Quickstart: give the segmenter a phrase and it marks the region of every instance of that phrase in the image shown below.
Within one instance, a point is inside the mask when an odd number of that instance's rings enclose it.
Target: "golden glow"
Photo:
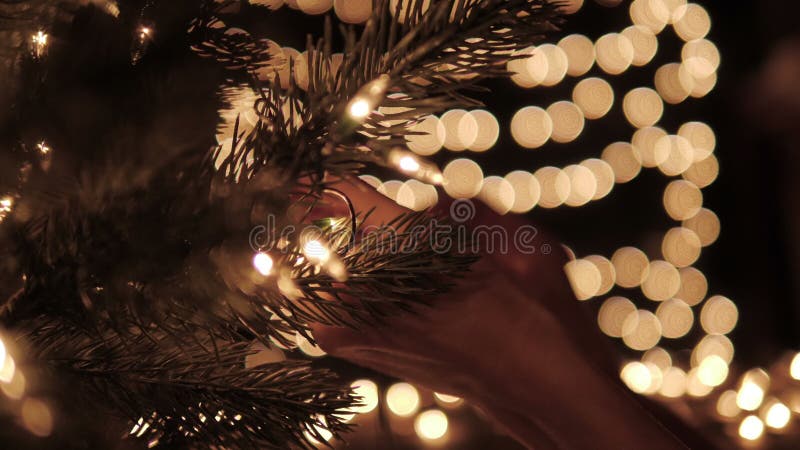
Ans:
[[[649,270],[649,261],[646,255],[639,249],[632,247],[624,247],[617,250],[612,256],[611,261],[615,268],[617,285],[624,288],[634,288],[639,286],[647,278]]]
[[[330,257],[330,252],[328,248],[318,240],[310,240],[304,244],[303,251],[306,257],[310,260],[316,263],[326,262]]]
[[[580,135],[584,128],[584,115],[580,108],[575,104],[568,101],[560,101],[550,105],[546,110],[553,123],[551,139],[555,142],[560,143],[566,143],[574,141]]]
[[[659,94],[667,103],[674,104],[680,103],[686,99],[694,89],[694,79],[688,70],[683,64],[675,63],[670,63],[662,66],[656,71],[654,81],[656,89]]]
[[[382,183],[381,180],[376,177],[372,175],[364,174],[360,175],[359,176],[359,180],[360,179],[368,184],[372,187],[376,189],[378,189]]]
[[[547,63],[547,68],[546,73],[540,84],[547,87],[554,86],[562,81],[567,73],[568,63],[568,58],[566,53],[559,47],[552,44],[543,44],[538,47],[538,51],[542,53],[546,57]],[[529,59],[529,69],[532,73],[536,70],[530,66],[536,62]]]
[[[421,438],[425,440],[438,440],[445,436],[448,430],[448,418],[441,410],[428,410],[418,415],[415,420],[414,427],[416,434]]]
[[[405,181],[400,187],[397,193],[396,202],[402,206],[417,211],[422,211],[435,205],[438,201],[438,193],[436,189],[433,185],[427,184],[413,179]]]
[[[680,299],[669,299],[660,304],[656,312],[656,314],[662,326],[662,333],[664,337],[674,339],[682,337],[691,331],[694,321],[694,314],[690,306]]]
[[[441,149],[444,144],[446,135],[446,130],[440,119],[433,115],[429,115],[424,118],[410,127],[410,131],[416,133],[426,133],[424,134],[411,134],[406,137],[408,148],[415,153],[420,155],[427,156],[435,154]]]
[[[594,265],[597,269],[601,278],[600,286],[595,295],[596,296],[603,295],[609,292],[614,286],[616,279],[616,273],[613,265],[609,259],[599,255],[591,255],[584,258],[587,261]]]
[[[719,237],[721,225],[718,216],[712,211],[706,208],[702,208],[694,217],[683,221],[683,226],[695,232],[700,239],[701,245],[705,247],[711,245]]]
[[[677,269],[671,264],[665,261],[656,260],[650,263],[647,277],[642,284],[642,291],[648,299],[656,301],[663,301],[672,298],[678,291],[680,287],[680,275]]]
[[[453,151],[463,151],[472,146],[476,141],[478,137],[478,124],[474,117],[469,112],[462,109],[454,109],[446,112],[442,115],[441,120],[446,132],[445,133],[444,147]]]
[[[668,184],[664,192],[663,199],[663,203],[665,210],[670,217],[675,220],[686,220],[691,218],[698,214],[702,207],[703,199],[703,195],[699,188],[690,182],[683,180],[674,180]]]
[[[764,429],[764,424],[756,415],[749,415],[743,419],[739,427],[739,435],[744,439],[752,441],[759,439],[763,435]]]
[[[334,0],[334,10],[338,18],[345,23],[356,24],[365,22],[371,15],[373,6],[372,4],[372,0]]]
[[[600,78],[593,77],[581,80],[574,88],[572,94],[572,98],[575,104],[579,107],[583,114],[588,119],[593,120],[601,118],[609,112],[614,102],[614,93],[610,84],[606,81]]]
[[[319,347],[312,343],[304,336],[300,333],[296,331],[295,337],[295,341],[298,348],[305,354],[311,357],[321,357],[326,355],[326,352]]]
[[[595,178],[597,186],[597,188],[592,200],[598,200],[607,196],[613,188],[615,180],[615,176],[613,168],[606,162],[600,159],[590,158],[580,163],[580,165],[585,167],[591,171]]]
[[[540,194],[539,205],[544,208],[554,208],[563,204],[570,195],[571,185],[569,176],[562,170],[556,167],[548,166],[539,169],[533,174],[539,183],[541,195]]]
[[[730,364],[734,355],[734,348],[732,342],[726,336],[720,335],[707,335],[694,347],[691,357],[691,365],[698,366],[703,360],[709,356],[714,355],[718,356]]]
[[[634,350],[642,351],[647,350],[657,345],[662,336],[662,330],[661,325],[657,317],[652,312],[644,310],[639,310],[628,315],[623,322],[622,331],[622,338],[625,345]]]
[[[658,48],[658,39],[651,29],[640,25],[633,25],[623,30],[621,34],[625,37],[629,39],[633,47],[634,52],[632,61],[632,65],[639,67],[646,65],[653,59],[657,52]]]
[[[363,119],[367,117],[371,112],[370,103],[365,99],[356,99],[350,104],[349,111],[351,116],[357,119]]]
[[[604,301],[598,313],[598,325],[602,332],[611,337],[622,337],[622,330],[625,319],[632,313],[636,313],[636,307],[631,301],[623,297],[616,296],[611,297]]]
[[[634,48],[629,38],[621,34],[615,33],[610,33],[601,37],[596,41],[595,46],[597,65],[605,72],[612,75],[617,75],[627,70],[632,64],[634,57]]]
[[[654,347],[645,352],[642,356],[641,361],[644,363],[650,363],[655,365],[663,371],[665,371],[672,366],[672,359],[669,353],[664,349],[660,347]]]
[[[307,14],[314,15],[322,14],[324,13],[333,7],[333,0],[297,0],[297,4],[300,10]]]
[[[675,367],[669,367],[663,370],[662,385],[659,392],[662,396],[669,398],[677,398],[682,396],[686,393],[687,385],[687,374],[682,369]]]
[[[544,109],[533,106],[529,106],[521,109],[513,116],[511,123],[511,133],[513,138],[520,146],[531,149],[540,147],[546,143],[551,137],[553,130],[553,122],[549,114]]]
[[[701,361],[701,362],[697,369],[698,379],[704,384],[711,387],[715,387],[720,385],[727,379],[728,373],[728,366],[725,360],[716,355],[710,355]]]
[[[15,375],[10,383],[0,383],[0,390],[9,398],[13,400],[19,400],[24,396],[25,392],[26,384],[26,380],[21,371],[16,371]]]
[[[398,180],[389,180],[382,183],[376,190],[392,200],[396,200],[398,195],[399,191],[403,184],[403,182]]]
[[[728,334],[734,329],[738,320],[738,310],[734,302],[723,296],[717,295],[708,299],[704,305],[701,312],[700,321],[703,328],[708,334]]]
[[[696,79],[704,79],[709,77],[715,73],[719,66],[721,59],[719,51],[716,46],[712,42],[705,39],[698,39],[685,43],[681,53],[682,61],[691,75]]]
[[[506,181],[508,181],[514,192],[514,202],[510,210],[511,212],[520,213],[527,212],[534,208],[539,201],[541,193],[541,189],[538,180],[530,173],[526,171],[513,171],[505,176]]]
[[[632,361],[623,366],[620,375],[621,379],[628,387],[632,391],[638,393],[643,393],[647,391],[652,382],[651,372],[645,364],[636,361]]]
[[[515,194],[514,187],[505,178],[496,176],[491,176],[484,179],[479,198],[483,201],[497,213],[503,215],[510,211],[515,202]]]
[[[641,172],[642,162],[641,156],[637,148],[626,142],[616,142],[607,146],[603,151],[601,156],[602,160],[609,164],[613,170],[616,183],[625,183],[631,181]]]
[[[637,128],[650,127],[656,124],[661,119],[664,110],[664,106],[661,98],[656,91],[649,88],[635,88],[627,93],[623,100],[623,111],[630,124]]]
[[[632,137],[631,143],[640,153],[643,167],[651,168],[656,167],[664,162],[669,156],[670,147],[657,144],[661,138],[667,136],[667,132],[658,127],[645,127],[637,130]]]
[[[12,356],[6,353],[1,361],[2,365],[0,365],[0,383],[11,383],[14,377],[16,370],[16,364]]]
[[[450,406],[458,405],[463,403],[463,399],[459,397],[440,393],[434,391],[434,396],[437,401],[442,403],[446,405],[452,405]]]
[[[705,78],[694,78],[693,83],[694,85],[689,95],[694,98],[702,98],[713,90],[717,82],[717,76],[716,72]]]
[[[753,411],[757,409],[762,403],[764,396],[764,389],[753,381],[745,380],[739,389],[736,400],[737,406],[744,410]]]
[[[582,76],[590,70],[595,62],[595,49],[594,44],[588,37],[578,34],[572,34],[561,39],[557,46],[562,49],[567,56],[568,62],[567,74],[574,77]]]
[[[351,412],[358,414],[363,414],[371,412],[378,406],[379,400],[378,387],[373,381],[364,379],[354,381],[351,385],[351,388],[356,396],[360,397],[359,405],[351,407]]]
[[[695,3],[690,3],[676,9],[673,15],[673,27],[677,35],[684,41],[690,41],[704,38],[710,30],[711,26],[711,20],[705,8]]]
[[[508,72],[512,73],[511,80],[516,84],[524,88],[531,88],[537,86],[544,80],[548,73],[549,65],[546,55],[542,51],[538,51],[535,47],[529,47],[516,53],[517,56],[522,55],[527,57],[512,60],[507,63],[507,68]]]
[[[697,366],[689,371],[687,378],[687,392],[690,396],[697,397],[704,397],[711,393],[713,389],[713,387],[707,385],[702,382],[699,377],[699,372]]]
[[[52,433],[53,425],[53,418],[50,408],[43,402],[37,399],[29,398],[23,402],[21,410],[21,415],[23,423],[26,429],[36,436],[43,437],[48,436]]]
[[[494,146],[499,136],[499,124],[495,116],[489,111],[479,109],[471,111],[470,114],[477,124],[477,137],[467,149],[477,152],[483,152],[488,150]]]
[[[391,412],[398,416],[405,417],[411,416],[418,410],[420,403],[420,398],[417,389],[413,386],[407,383],[398,383],[393,385],[387,390],[386,397],[386,403]]]
[[[708,287],[707,279],[703,273],[697,269],[692,267],[684,267],[679,270],[681,279],[681,286],[676,297],[684,301],[690,306],[694,306],[700,303],[705,297],[707,293]]]
[[[483,180],[483,173],[481,167],[476,163],[469,159],[462,158],[451,161],[445,168],[443,172],[444,181],[443,186],[447,194],[454,198],[471,198],[476,196],[481,191]]]
[[[41,57],[44,53],[48,42],[48,35],[42,31],[38,31],[37,33],[32,36],[34,54],[37,58]]]
[[[274,263],[272,258],[267,254],[263,252],[257,252],[253,259],[253,265],[256,269],[261,275],[266,276],[271,274]]]
[[[407,172],[415,172],[420,169],[420,165],[414,157],[408,155],[400,158],[398,162],[398,165],[401,170]]]
[[[716,179],[719,173],[719,166],[717,158],[713,155],[712,155],[702,161],[693,163],[682,175],[683,178],[693,183],[700,188],[704,188],[712,184]]]
[[[597,189],[597,181],[592,171],[581,165],[571,165],[564,168],[564,171],[570,179],[570,193],[565,202],[568,206],[578,207],[584,205],[593,199]]]
[[[767,426],[774,429],[782,429],[786,427],[791,419],[791,411],[785,404],[776,399],[772,399],[764,406],[763,417],[764,421]]]
[[[717,413],[721,416],[729,419],[737,416],[741,411],[736,402],[737,391],[733,390],[727,390],[720,395],[716,404]]]
[[[790,376],[796,380],[800,380],[800,353],[797,353],[792,359],[790,365]]]
[[[699,162],[704,160],[710,156],[716,147],[716,137],[712,129],[707,124],[700,122],[689,122],[682,125],[678,131],[678,135],[686,139],[692,147],[693,151],[693,162]]]
[[[578,300],[587,300],[597,295],[600,289],[602,282],[602,277],[598,268],[592,262],[581,259],[577,259],[568,262],[564,267],[569,282]]]
[[[655,34],[659,34],[670,20],[670,13],[665,3],[661,0],[634,0],[630,6],[629,13],[633,23],[637,25],[643,26],[649,29]]]
[[[669,135],[659,139],[656,143],[656,148],[659,149],[667,148],[667,158],[658,166],[660,171],[668,176],[677,176],[688,170],[694,160],[694,150],[688,140],[680,136],[674,135]]]
[[[676,227],[671,229],[666,233],[662,242],[662,254],[665,260],[680,268],[690,266],[699,258],[701,250],[701,243],[699,237],[692,231],[686,228],[680,227]]]

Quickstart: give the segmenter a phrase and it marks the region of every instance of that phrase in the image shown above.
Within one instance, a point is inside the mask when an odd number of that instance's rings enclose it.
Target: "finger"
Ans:
[[[363,214],[372,211],[368,217],[364,220],[363,224],[367,226],[380,226],[388,223],[400,216],[411,211],[399,205],[389,198],[380,193],[374,188],[365,182],[357,178],[348,177],[332,181],[328,186],[337,190],[344,194],[352,203],[357,213]]]

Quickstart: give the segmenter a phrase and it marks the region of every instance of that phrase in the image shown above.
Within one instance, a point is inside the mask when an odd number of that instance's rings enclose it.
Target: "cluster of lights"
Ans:
[[[17,413],[23,426],[33,435],[41,437],[49,436],[53,429],[53,416],[50,408],[44,401],[26,395],[26,379],[0,336],[0,390],[8,399],[13,400],[18,408]]]
[[[43,57],[47,52],[48,40],[48,35],[42,31],[39,31],[33,35],[31,39],[31,50],[32,54],[35,59],[39,59]]]

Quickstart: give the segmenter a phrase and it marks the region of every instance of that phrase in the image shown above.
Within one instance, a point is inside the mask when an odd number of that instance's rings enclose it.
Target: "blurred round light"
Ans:
[[[691,265],[700,257],[701,245],[699,237],[692,231],[686,228],[680,227],[676,227],[671,229],[666,233],[662,242],[662,254],[667,261],[678,267],[686,267]]]
[[[635,0],[630,4],[629,14],[634,24],[646,27],[656,34],[660,33],[670,20],[669,10],[662,0]]]
[[[637,287],[647,278],[649,269],[649,261],[646,255],[639,249],[632,247],[624,247],[617,250],[612,256],[611,261],[614,266],[616,274],[616,282],[620,287],[627,288],[633,288]]]
[[[444,124],[434,115],[429,115],[419,122],[415,123],[410,127],[409,131],[415,133],[425,133],[423,134],[410,134],[406,137],[408,149],[420,155],[427,156],[432,155],[439,151],[445,143],[446,131]]]
[[[435,187],[414,179],[410,179],[403,183],[397,193],[396,202],[400,205],[415,211],[421,211],[429,208],[435,205],[438,200],[438,194]]]
[[[569,282],[577,299],[582,301],[587,300],[597,295],[602,285],[602,276],[598,268],[594,264],[589,261],[581,259],[577,259],[568,262],[564,267]]]
[[[694,89],[694,79],[689,71],[683,64],[677,63],[669,63],[662,66],[656,71],[654,81],[656,89],[659,94],[667,103],[674,104],[680,103],[686,99]]]
[[[351,411],[357,414],[363,414],[371,412],[378,406],[379,400],[378,388],[376,384],[370,380],[363,379],[354,381],[351,385],[351,388],[356,396],[360,397],[358,406],[350,407]]]
[[[699,368],[695,367],[690,370],[687,377],[687,392],[690,396],[697,397],[704,397],[708,395],[713,391],[713,387],[709,386],[705,384],[700,380],[699,373]]]
[[[593,77],[581,80],[574,88],[572,94],[573,101],[581,110],[586,118],[592,120],[601,118],[609,112],[614,102],[614,93],[610,84],[606,81],[600,78]]]
[[[574,77],[582,76],[590,70],[595,62],[595,51],[594,44],[588,37],[578,34],[572,34],[561,39],[557,46],[562,49],[567,56],[568,63],[567,74]]]
[[[705,331],[710,334],[728,334],[734,329],[738,320],[738,310],[735,304],[729,299],[723,296],[718,295],[710,298],[706,301],[701,311],[700,320],[702,326]]]
[[[680,287],[680,275],[677,269],[671,264],[665,261],[656,260],[650,263],[647,277],[642,284],[642,290],[647,298],[656,301],[663,301],[672,298],[678,291]]]
[[[687,42],[683,47],[681,54],[682,61],[691,75],[696,79],[704,79],[709,77],[715,73],[719,66],[721,59],[719,51],[712,42],[705,39],[700,39]]]
[[[625,183],[634,179],[641,172],[642,161],[638,150],[630,144],[625,142],[616,142],[607,146],[603,151],[601,156],[602,160],[609,164],[613,170],[616,183]]]
[[[544,208],[554,208],[563,204],[570,195],[571,185],[569,176],[562,170],[556,167],[548,166],[539,169],[533,174],[539,183],[541,193],[539,201],[539,205]]]
[[[507,71],[511,73],[511,80],[520,87],[527,88],[531,88],[537,86],[544,80],[547,75],[548,69],[548,62],[545,54],[534,47],[529,47],[515,53],[515,56],[525,56],[524,58],[512,59],[507,64]]]
[[[369,19],[373,9],[372,0],[334,0],[334,11],[341,21],[352,24],[357,24],[365,22]]]
[[[655,365],[663,371],[672,366],[672,359],[669,353],[664,349],[660,347],[653,347],[645,352],[642,356],[641,361],[644,363],[650,363]]]
[[[596,57],[597,65],[605,72],[612,75],[616,75],[620,74],[629,68],[634,59],[634,48],[632,43],[629,38],[621,34],[615,33],[609,33],[599,38],[595,44]]]
[[[726,336],[720,335],[706,335],[695,347],[692,352],[691,359],[692,366],[698,366],[703,360],[712,355],[718,356],[730,364],[734,355],[734,348],[732,342]]]
[[[690,182],[683,180],[674,180],[667,185],[664,192],[663,199],[663,203],[665,210],[670,217],[675,220],[686,220],[691,218],[698,214],[702,207],[703,199],[703,195],[699,188]]]
[[[608,298],[604,301],[598,313],[598,325],[602,332],[611,337],[622,337],[623,324],[629,315],[636,312],[636,306],[629,300],[623,297],[616,296]]]
[[[661,325],[657,317],[652,312],[644,310],[639,310],[631,314],[623,321],[622,334],[623,341],[630,349],[641,351],[647,350],[657,345],[662,336],[662,330]]]
[[[297,0],[297,4],[301,11],[307,14],[315,15],[322,14],[327,11],[333,7],[333,0]]]
[[[492,176],[484,178],[479,198],[483,201],[497,213],[502,215],[508,213],[515,203],[515,191],[513,186],[505,178],[496,176]]]
[[[594,265],[597,269],[601,278],[600,286],[595,295],[596,296],[603,295],[609,292],[613,288],[616,279],[616,275],[614,267],[610,260],[600,255],[591,255],[584,258],[587,261]]]
[[[651,168],[656,167],[666,161],[670,153],[670,147],[666,145],[657,145],[661,138],[666,137],[667,133],[662,128],[656,127],[645,127],[637,130],[632,137],[631,143],[640,153],[643,167]]]
[[[657,52],[658,48],[658,39],[651,29],[640,25],[634,25],[626,28],[621,33],[624,37],[628,38],[632,45],[634,52],[632,65],[639,67],[647,64],[653,59]]]
[[[24,400],[20,412],[23,424],[27,430],[36,436],[43,437],[48,436],[52,433],[53,427],[53,417],[50,408],[43,402],[37,399],[29,398]]]
[[[800,353],[796,353],[790,364],[790,375],[794,380],[800,380]]]
[[[717,215],[712,211],[706,208],[702,208],[694,217],[683,221],[682,225],[696,233],[700,239],[701,245],[705,247],[710,245],[717,240],[720,233],[721,224]]]
[[[716,137],[713,131],[707,124],[700,122],[689,122],[682,125],[678,131],[678,135],[686,139],[691,145],[693,149],[693,162],[699,162],[704,160],[710,156],[716,147]]]
[[[555,142],[560,143],[566,143],[574,141],[581,133],[584,127],[584,117],[583,113],[579,107],[573,103],[568,101],[560,101],[552,104],[547,108],[547,112],[553,122],[551,139]]]
[[[643,393],[648,390],[652,382],[652,377],[650,372],[646,365],[640,362],[634,361],[626,364],[621,370],[620,377],[630,390],[636,393]]]
[[[694,160],[694,150],[688,140],[680,136],[673,135],[669,135],[659,139],[656,143],[657,152],[665,148],[667,149],[667,157],[662,163],[658,165],[660,171],[668,176],[677,176],[688,170]]]
[[[775,429],[781,429],[787,426],[791,418],[791,412],[789,408],[781,402],[776,400],[772,402],[766,409],[764,421],[768,427]]]
[[[477,152],[483,152],[488,150],[494,146],[499,136],[499,125],[495,116],[490,112],[478,109],[470,112],[477,125],[477,135],[475,140],[467,149]]]
[[[386,399],[387,405],[391,412],[398,416],[405,417],[411,416],[418,410],[420,403],[419,393],[415,387],[407,383],[398,383],[393,385],[387,390]]]
[[[736,396],[737,394],[735,390],[727,390],[721,394],[717,402],[716,407],[717,412],[720,416],[731,419],[737,416],[741,411],[741,410],[736,403]]]
[[[377,191],[389,198],[396,201],[400,188],[403,186],[403,182],[398,180],[389,180],[382,183],[377,189]]]
[[[686,393],[687,385],[687,375],[682,369],[675,367],[670,367],[663,370],[662,386],[659,392],[662,396],[669,398],[677,398],[682,396]]]
[[[705,188],[715,181],[719,173],[719,166],[717,158],[713,155],[701,161],[693,163],[685,172],[681,174],[684,179],[693,183],[700,188]]]
[[[444,181],[443,186],[448,195],[454,198],[471,198],[476,196],[481,191],[483,180],[483,172],[479,165],[471,160],[462,158],[451,161],[444,169],[443,173]]]
[[[272,258],[267,254],[263,252],[257,252],[253,259],[253,264],[256,269],[261,275],[266,276],[270,274],[272,270],[274,263]]]
[[[376,189],[378,189],[382,183],[381,180],[374,176],[366,174],[361,174],[363,175],[359,175],[359,179],[360,179],[371,186],[372,187]]]
[[[472,146],[476,141],[478,137],[478,124],[474,117],[468,112],[462,109],[453,109],[444,113],[441,118],[441,122],[445,129],[445,134],[444,147],[453,151],[462,151]]]
[[[690,306],[694,306],[698,304],[705,298],[708,287],[707,279],[703,273],[697,269],[692,267],[686,267],[679,270],[681,278],[681,286],[676,297],[684,301]]]
[[[700,381],[707,386],[714,387],[721,385],[727,378],[728,374],[728,366],[725,360],[716,355],[710,355],[703,360],[698,367],[697,375]]]
[[[511,186],[514,192],[514,202],[510,210],[511,212],[520,213],[527,212],[534,208],[539,201],[541,193],[541,189],[538,180],[530,173],[526,171],[515,171],[506,175],[505,178]]]
[[[623,110],[627,119],[634,127],[639,128],[654,126],[661,119],[664,110],[664,106],[661,98],[656,91],[649,88],[643,88],[639,87],[632,90],[627,93],[623,100]]]
[[[565,52],[558,46],[551,44],[543,44],[538,47],[538,51],[544,54],[547,60],[547,72],[540,84],[547,87],[553,86],[561,82],[564,78],[567,72],[568,64],[568,58]],[[529,61],[529,68],[531,63]]]
[[[615,179],[614,169],[606,162],[600,159],[592,158],[582,161],[580,165],[590,170],[595,177],[597,188],[592,200],[598,200],[607,196],[611,191],[614,185]]]
[[[759,439],[763,435],[764,429],[764,424],[756,415],[749,415],[743,419],[739,427],[739,435],[744,439],[753,441]]]
[[[418,436],[425,440],[438,440],[445,436],[448,430],[448,418],[442,411],[436,410],[429,410],[422,413],[415,418],[414,428]]]
[[[548,112],[539,107],[531,106],[520,109],[513,117],[511,123],[511,131],[513,139],[521,146],[527,148],[538,148],[545,144],[551,137],[553,130],[553,122]]]
[[[701,98],[709,94],[713,90],[716,85],[718,77],[716,71],[710,75],[706,77],[702,78],[693,78],[693,88],[691,89],[690,96],[694,98]]]
[[[597,181],[592,171],[585,167],[580,165],[571,165],[564,168],[564,171],[570,179],[571,186],[569,195],[565,202],[569,206],[577,207],[582,206],[592,200],[597,190]]]
[[[656,314],[662,326],[662,333],[664,337],[674,339],[681,338],[691,331],[694,321],[694,314],[690,306],[680,299],[670,299],[662,303],[657,310]]]
[[[677,35],[684,41],[690,41],[703,38],[707,35],[711,27],[711,20],[707,11],[700,5],[694,3],[690,3],[677,9],[673,15],[673,28]]]

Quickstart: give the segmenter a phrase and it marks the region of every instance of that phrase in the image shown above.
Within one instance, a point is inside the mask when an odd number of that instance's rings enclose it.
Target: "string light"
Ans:
[[[764,424],[756,415],[749,415],[743,419],[739,427],[739,435],[744,439],[752,441],[759,439],[762,435],[764,431]]]
[[[271,274],[274,262],[272,258],[267,254],[263,252],[257,252],[253,259],[253,264],[256,269],[261,275],[266,276]]]
[[[418,415],[415,420],[414,425],[415,431],[420,438],[429,441],[435,441],[441,439],[447,434],[448,428],[448,419],[445,413],[439,410],[428,410]]]
[[[2,222],[11,212],[14,205],[14,201],[13,197],[9,196],[0,197],[0,222]]]
[[[314,264],[321,267],[325,272],[336,280],[342,282],[347,280],[348,276],[347,271],[344,264],[335,252],[333,252],[322,242],[317,238],[312,235],[316,233],[309,233],[309,236],[305,236],[301,239],[302,245],[302,250],[305,257]]]
[[[411,176],[421,181],[437,185],[442,184],[444,180],[443,174],[436,165],[423,159],[411,152],[397,148],[390,151],[387,158],[390,165],[397,168],[398,170]]]
[[[47,51],[48,39],[48,35],[41,30],[32,36],[32,53],[35,59],[41,59],[45,55]]]

